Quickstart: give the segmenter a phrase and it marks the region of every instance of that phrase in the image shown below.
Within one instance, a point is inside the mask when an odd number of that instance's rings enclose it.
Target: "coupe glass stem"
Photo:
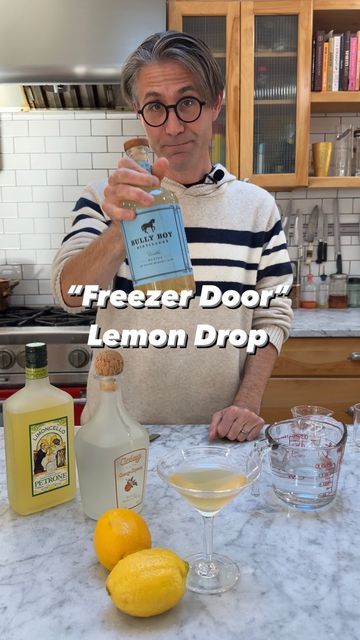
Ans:
[[[207,562],[210,563],[212,562],[213,548],[213,536],[214,524],[215,516],[202,516],[203,520],[204,542],[204,553],[206,557]]]

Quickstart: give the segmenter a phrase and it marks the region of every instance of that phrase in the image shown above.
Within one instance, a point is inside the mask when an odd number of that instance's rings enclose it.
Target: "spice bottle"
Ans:
[[[75,449],[81,498],[84,511],[88,516],[96,520],[107,510],[118,507],[140,511],[143,506],[148,460],[149,437],[146,429],[129,414],[123,403],[119,379],[123,366],[122,357],[117,352],[106,351],[96,356],[95,367],[100,387],[100,394],[98,406],[92,418],[80,428],[75,438]]]
[[[317,296],[316,285],[314,281],[314,277],[312,273],[308,273],[306,277],[304,285],[301,292],[301,307],[309,309],[317,308]]]
[[[152,290],[174,290],[179,293],[183,290],[190,290],[195,292],[195,285],[181,209],[175,194],[161,186],[147,190],[154,198],[154,204],[140,207],[129,201],[121,203],[124,208],[130,208],[136,210],[136,217],[132,220],[123,220],[121,224],[125,242],[125,246],[134,288],[145,291]],[[124,149],[127,155],[134,160],[143,168],[151,172],[151,160],[147,138],[136,138],[124,142]]]

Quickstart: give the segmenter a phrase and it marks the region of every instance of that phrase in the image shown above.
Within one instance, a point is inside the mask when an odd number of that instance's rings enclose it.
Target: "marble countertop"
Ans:
[[[258,498],[247,490],[223,509],[216,519],[214,543],[216,552],[229,554],[241,567],[241,578],[234,589],[218,596],[202,596],[187,591],[179,605],[163,615],[146,619],[132,618],[116,610],[105,590],[106,571],[97,562],[92,545],[94,522],[83,514],[79,496],[71,502],[31,516],[19,517],[8,507],[1,434],[0,477],[0,636],[2,640],[81,640],[133,640],[137,639],[176,640],[206,639],[245,640],[328,640],[340,637],[350,640],[359,639],[360,548],[358,543],[360,511],[359,491],[360,481],[360,450],[354,451],[350,442],[347,446],[336,500],[325,511],[309,514],[296,512],[279,502],[272,493],[268,471],[263,472]],[[156,475],[155,466],[158,459],[175,447],[207,443],[207,426],[190,426],[183,427],[155,427],[162,436],[151,444],[146,502],[143,512],[152,533],[153,545],[171,548],[183,557],[201,548],[201,517]],[[250,449],[253,444],[241,445]]]
[[[311,310],[305,309],[294,309],[294,318],[290,332],[291,337],[360,337],[360,308],[348,308],[346,309],[315,309]]]

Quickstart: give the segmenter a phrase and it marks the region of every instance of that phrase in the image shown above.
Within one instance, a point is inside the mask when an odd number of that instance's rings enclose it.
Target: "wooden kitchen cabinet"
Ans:
[[[360,187],[360,177],[331,177],[323,178],[309,177],[309,135],[311,111],[328,112],[360,111],[360,92],[311,92],[312,35],[316,29],[360,30],[360,0],[228,0],[224,2],[217,0],[169,0],[168,25],[170,29],[182,30],[197,35],[208,43],[221,65],[226,83],[226,98],[223,112],[216,126],[213,143],[212,158],[223,162],[232,173],[270,190],[287,190],[301,186],[316,188],[331,187]]]
[[[285,343],[267,386],[263,399],[262,410],[262,415],[267,422],[271,422],[291,417],[290,407],[300,404],[311,404],[323,406],[333,410],[337,419],[347,422],[351,421],[347,409],[360,400],[360,359],[354,359],[356,354],[360,355],[360,338],[319,338],[291,338]]]

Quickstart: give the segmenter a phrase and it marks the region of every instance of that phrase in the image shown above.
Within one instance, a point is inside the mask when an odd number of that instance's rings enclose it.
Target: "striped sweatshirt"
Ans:
[[[292,282],[292,271],[284,235],[275,201],[269,193],[259,187],[239,181],[222,166],[216,166],[224,172],[224,178],[215,184],[205,183],[186,187],[165,177],[161,185],[175,193],[181,206],[196,286],[196,295],[187,308],[136,309],[129,305],[121,309],[111,306],[98,310],[96,322],[102,334],[110,328],[121,332],[127,329],[143,329],[149,333],[155,329],[167,331],[183,329],[188,337],[186,348],[129,347],[119,346],[125,363],[122,378],[123,395],[126,407],[140,422],[150,424],[209,423],[214,412],[231,404],[240,384],[247,353],[245,348],[240,348],[227,342],[225,347],[215,345],[208,348],[200,348],[194,344],[198,326],[208,324],[216,330],[244,330],[247,334],[252,329],[264,329],[278,352],[289,334],[292,316],[290,299],[282,296],[275,297],[267,308],[260,307],[251,309],[241,305],[237,308],[228,308],[224,303],[215,308],[203,308],[198,304],[203,285],[213,285],[223,292],[231,290],[240,294],[249,289],[260,291]],[[54,260],[52,278],[54,292],[61,305],[69,312],[80,312],[82,308],[68,308],[61,297],[60,274],[66,260],[80,251],[104,231],[111,222],[101,208],[106,181],[88,187],[75,206],[72,228],[65,238]],[[89,374],[87,402],[83,415],[84,422],[93,414],[97,401],[98,390],[92,367]],[[115,290],[132,291],[132,285],[128,263],[124,260],[111,286]]]

